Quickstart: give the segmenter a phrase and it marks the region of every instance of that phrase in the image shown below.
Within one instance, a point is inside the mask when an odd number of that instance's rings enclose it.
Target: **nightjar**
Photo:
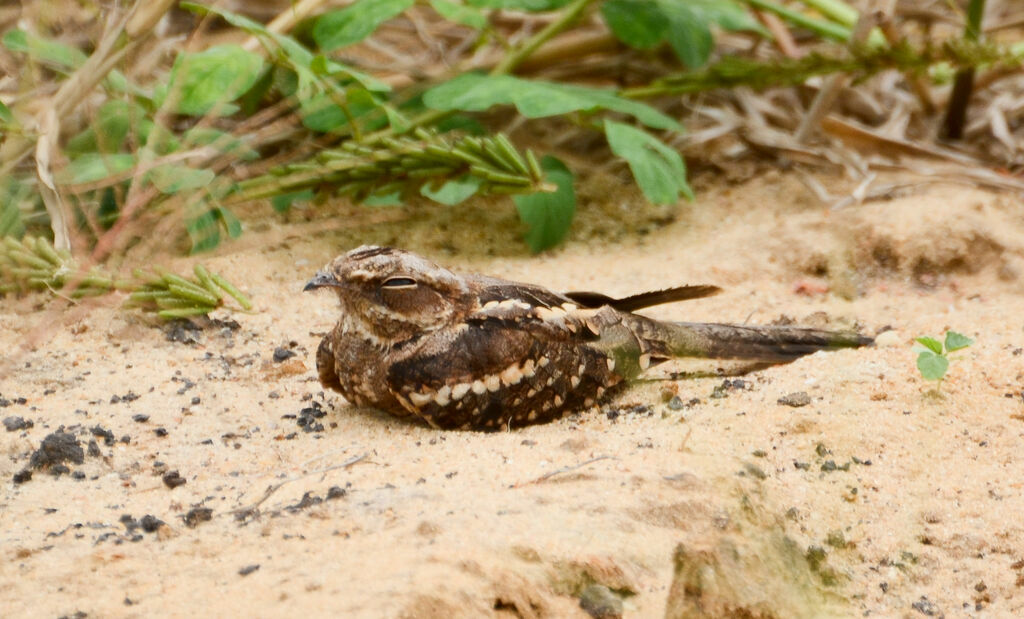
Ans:
[[[657,321],[632,312],[657,304],[709,296],[721,290],[714,286],[684,286],[617,299],[593,292],[556,293],[542,287],[474,274],[457,274],[409,251],[365,245],[336,258],[308,282],[304,289],[332,288],[342,304],[339,322],[323,339],[316,354],[320,382],[357,405],[372,407],[400,416],[410,416],[442,429],[495,430],[547,422],[570,412],[591,407],[609,392],[656,364],[675,357],[700,357],[782,363],[819,350],[868,345],[873,340],[856,334],[803,328]]]

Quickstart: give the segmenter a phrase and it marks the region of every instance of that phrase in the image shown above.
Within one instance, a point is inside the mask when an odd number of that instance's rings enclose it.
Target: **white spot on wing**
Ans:
[[[443,386],[434,396],[434,400],[436,404],[443,407],[450,403],[450,396],[452,389],[448,386]]]
[[[507,385],[514,385],[519,383],[524,378],[523,373],[518,364],[511,365],[500,373],[500,378],[501,382]]]
[[[470,389],[471,385],[468,383],[459,383],[452,387],[451,392],[451,396],[453,400],[459,400],[466,395],[466,394]]]
[[[417,392],[411,392],[408,396],[410,400],[416,408],[420,408],[429,402],[433,400],[433,394],[427,393],[422,394]]]

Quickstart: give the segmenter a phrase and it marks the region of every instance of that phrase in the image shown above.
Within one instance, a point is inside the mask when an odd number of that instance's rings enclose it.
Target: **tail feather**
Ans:
[[[854,333],[786,326],[751,326],[709,323],[655,323],[662,332],[654,337],[667,347],[665,352],[674,357],[700,357],[784,363],[818,351],[860,347],[872,344],[874,339]]]

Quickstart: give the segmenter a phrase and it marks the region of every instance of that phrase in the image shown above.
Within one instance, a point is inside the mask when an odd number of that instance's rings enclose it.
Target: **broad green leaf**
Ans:
[[[107,155],[96,153],[86,153],[72,160],[57,176],[57,180],[64,184],[81,184],[99,181],[131,169],[136,164],[136,157],[131,154],[111,154]]]
[[[506,75],[487,76],[473,73],[465,73],[424,93],[424,102],[427,107],[439,110],[483,111],[495,105],[513,105],[526,117],[535,118],[566,114],[571,112],[603,109],[615,111],[630,115],[652,128],[682,131],[678,122],[645,104],[620,97],[610,90],[523,79]]]
[[[693,194],[686,180],[686,167],[679,153],[644,131],[622,123],[606,120],[605,125],[606,136],[612,151],[627,161],[635,179],[648,201],[657,204],[673,204],[677,202],[680,194],[692,199]]]
[[[263,72],[263,59],[258,55],[247,51],[240,46],[231,44],[212,47],[201,52],[179,54],[172,67],[169,79],[167,99],[174,112],[185,115],[200,116],[214,110],[221,114],[235,111],[237,107],[227,103],[235,100],[251,88]]]
[[[668,21],[667,36],[669,43],[679,59],[687,66],[691,68],[698,68],[706,63],[714,47],[714,40],[707,20],[689,9],[689,4],[677,5],[666,11],[666,16]]]
[[[207,186],[215,177],[214,171],[206,170],[197,170],[181,164],[166,164],[155,167],[147,173],[147,179],[161,192],[165,194],[173,194],[182,191],[196,189]]]
[[[545,156],[540,163],[547,180],[555,183],[558,189],[550,194],[545,192],[513,196],[520,218],[528,227],[524,239],[531,251],[538,252],[553,247],[562,241],[570,228],[576,210],[576,199],[571,171],[559,160],[551,156]]]
[[[946,333],[945,342],[945,348],[947,352],[951,352],[965,348],[974,343],[974,340],[957,332],[950,331]]]
[[[638,49],[650,49],[664,40],[668,24],[661,9],[656,1],[620,0],[608,0],[601,5],[601,13],[610,30],[621,42]]]
[[[312,31],[313,38],[323,51],[328,52],[359,42],[371,34],[383,23],[402,13],[414,4],[414,0],[359,0],[345,8],[327,13],[319,17]]]
[[[917,360],[917,366],[922,376],[926,380],[941,380],[948,369],[949,360],[945,357],[929,350],[919,353]]]
[[[294,203],[308,201],[313,198],[314,194],[312,188],[300,191],[292,192],[277,195],[271,198],[271,204],[274,210],[279,213],[288,211]]]
[[[941,342],[931,337],[925,336],[916,338],[914,340],[935,354],[942,354],[943,350],[943,346]]]
[[[5,123],[12,123],[14,119],[13,115],[9,108],[2,102],[0,102],[0,122]]]
[[[459,178],[449,180],[436,190],[431,187],[431,183],[425,183],[420,190],[421,195],[440,203],[450,206],[458,204],[475,194],[480,188],[482,181],[479,177],[467,174]]]
[[[81,66],[87,58],[86,54],[79,49],[17,29],[12,29],[4,34],[3,41],[4,46],[11,51],[25,53],[35,60],[62,69],[74,69]]]
[[[450,21],[457,23],[479,30],[483,29],[487,24],[487,19],[478,8],[457,3],[450,0],[429,0],[432,7],[439,15]]]
[[[710,27],[716,25],[727,30],[748,30],[766,33],[743,6],[729,0],[609,0],[602,5],[602,15],[615,36],[630,46],[641,49],[647,49],[667,40],[681,61],[691,67],[698,67],[706,62],[713,48],[713,38]]]

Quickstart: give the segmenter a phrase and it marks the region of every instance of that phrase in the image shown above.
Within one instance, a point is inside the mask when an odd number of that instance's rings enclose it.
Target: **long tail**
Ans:
[[[653,365],[674,358],[684,357],[741,360],[763,363],[785,363],[817,351],[859,347],[872,344],[874,339],[853,333],[787,326],[752,326],[711,323],[664,322],[639,315],[617,312],[610,308],[595,317],[600,335],[591,345],[609,357],[616,373],[627,379],[632,379]]]
[[[667,346],[667,353],[674,357],[703,357],[721,359],[735,359],[776,363],[784,363],[817,351],[866,346],[873,343],[874,339],[854,333],[786,326],[750,326],[708,323],[655,323],[661,332],[655,337]]]

